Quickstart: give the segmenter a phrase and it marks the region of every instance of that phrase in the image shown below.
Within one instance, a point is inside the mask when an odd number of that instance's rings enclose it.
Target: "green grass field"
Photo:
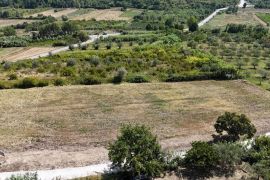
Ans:
[[[269,24],[270,22],[270,13],[256,13],[257,16],[266,23]]]

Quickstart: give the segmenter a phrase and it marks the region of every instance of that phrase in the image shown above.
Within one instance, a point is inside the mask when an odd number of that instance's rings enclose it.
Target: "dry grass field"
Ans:
[[[0,166],[0,170],[9,170],[50,168],[70,166],[81,166],[91,163],[96,163],[107,160],[107,152],[105,148],[108,143],[115,139],[119,129],[122,124],[136,123],[148,125],[158,137],[164,149],[183,148],[188,148],[190,143],[195,140],[206,140],[211,138],[211,134],[214,133],[213,125],[217,117],[226,111],[240,112],[248,115],[256,126],[259,134],[270,131],[270,93],[260,88],[242,81],[195,81],[197,82],[167,83],[134,84],[87,86],[78,86],[35,88],[26,90],[0,90],[0,147],[6,154],[6,162]]]
[[[50,52],[51,51],[56,49],[58,48],[48,47],[20,47],[16,48],[6,48],[0,49],[0,60],[2,60],[14,62],[14,61],[23,60],[31,57],[37,55],[44,53]]]
[[[122,17],[123,13],[119,8],[111,8],[113,9],[96,10],[90,11],[89,13],[83,14],[79,16],[73,17],[72,20],[87,20],[96,19],[97,21],[104,20],[130,20],[131,18],[132,17],[123,16]]]
[[[216,27],[222,28],[226,26],[228,24],[240,24],[253,25],[257,25],[261,24],[261,23],[255,15],[256,12],[263,12],[267,10],[259,10],[251,8],[246,8],[248,9],[239,9],[238,13],[236,14],[229,14],[223,13],[216,16],[209,22],[204,25],[203,27],[206,28],[218,28]]]
[[[68,8],[66,9],[57,9],[57,11],[54,10],[56,9],[51,9],[41,12],[31,15],[31,16],[36,17],[40,14],[44,15],[45,16],[52,16],[56,18],[61,18],[63,15],[68,16],[68,15],[73,13],[77,11],[79,9],[73,8]]]
[[[32,20],[18,19],[0,19],[0,28],[13,25],[21,24],[25,22],[26,22],[30,23],[35,21],[37,20]]]

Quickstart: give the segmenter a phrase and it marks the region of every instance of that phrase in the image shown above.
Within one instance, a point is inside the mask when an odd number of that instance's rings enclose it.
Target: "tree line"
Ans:
[[[145,9],[152,9],[161,10],[168,9],[176,7],[178,8],[180,7],[185,8],[189,7],[191,8],[195,8],[199,6],[211,6],[216,8],[234,4],[238,1],[236,0],[217,0],[211,1],[209,0],[205,1],[201,0],[199,1],[191,0],[193,1],[185,0],[112,0],[114,1],[108,0],[3,0],[0,2],[0,6],[4,7],[5,6],[9,6],[25,8],[49,7],[62,8],[72,7],[83,8],[88,8],[90,7],[95,8],[99,8],[122,7],[129,7]]]

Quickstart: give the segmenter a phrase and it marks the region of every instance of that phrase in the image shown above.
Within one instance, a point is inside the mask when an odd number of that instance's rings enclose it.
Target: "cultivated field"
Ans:
[[[97,21],[104,20],[128,20],[132,18],[133,17],[123,16],[124,12],[120,11],[120,9],[118,8],[111,8],[113,9],[96,10],[90,11],[89,13],[83,14],[79,16],[72,18],[72,20],[87,20],[96,19]]]
[[[210,139],[213,132],[213,124],[217,117],[226,111],[232,111],[244,113],[250,117],[260,133],[270,131],[270,93],[257,87],[242,81],[199,81],[197,82],[169,83],[135,84],[84,86],[52,87],[23,90],[0,90],[0,120],[1,124],[0,131],[0,147],[6,154],[6,162],[0,166],[0,170],[9,170],[51,168],[69,166],[80,166],[92,163],[96,163],[107,160],[106,145],[116,137],[121,124],[140,123],[149,126],[158,137],[164,149],[181,148],[189,148],[189,143],[195,140],[205,140]]]
[[[57,48],[49,47],[22,47],[18,48],[7,48],[0,50],[0,60],[11,61],[15,61],[27,59],[36,55],[43,54],[41,53],[46,53],[56,49]]]
[[[32,20],[18,19],[0,19],[0,28],[13,25],[21,24],[25,22],[26,22],[30,23],[35,21],[36,20]]]

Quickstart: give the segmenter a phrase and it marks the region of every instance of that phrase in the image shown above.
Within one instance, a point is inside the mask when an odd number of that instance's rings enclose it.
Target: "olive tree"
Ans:
[[[247,117],[243,114],[239,115],[235,113],[225,112],[226,113],[220,116],[219,116],[214,126],[216,130],[216,132],[220,134],[221,135],[223,135],[224,130],[230,138],[230,140],[231,140],[235,141],[240,139],[241,136],[246,136],[247,138],[251,138],[255,135],[256,131],[256,129],[255,127]]]
[[[157,137],[153,135],[147,127],[138,125],[132,126],[128,125],[121,128],[121,134],[114,143],[109,146],[109,158],[112,162],[112,166],[118,168],[123,171],[131,173],[133,177],[137,176],[156,177],[160,175],[163,171],[165,166],[163,153],[161,151],[161,147],[157,141]]]

